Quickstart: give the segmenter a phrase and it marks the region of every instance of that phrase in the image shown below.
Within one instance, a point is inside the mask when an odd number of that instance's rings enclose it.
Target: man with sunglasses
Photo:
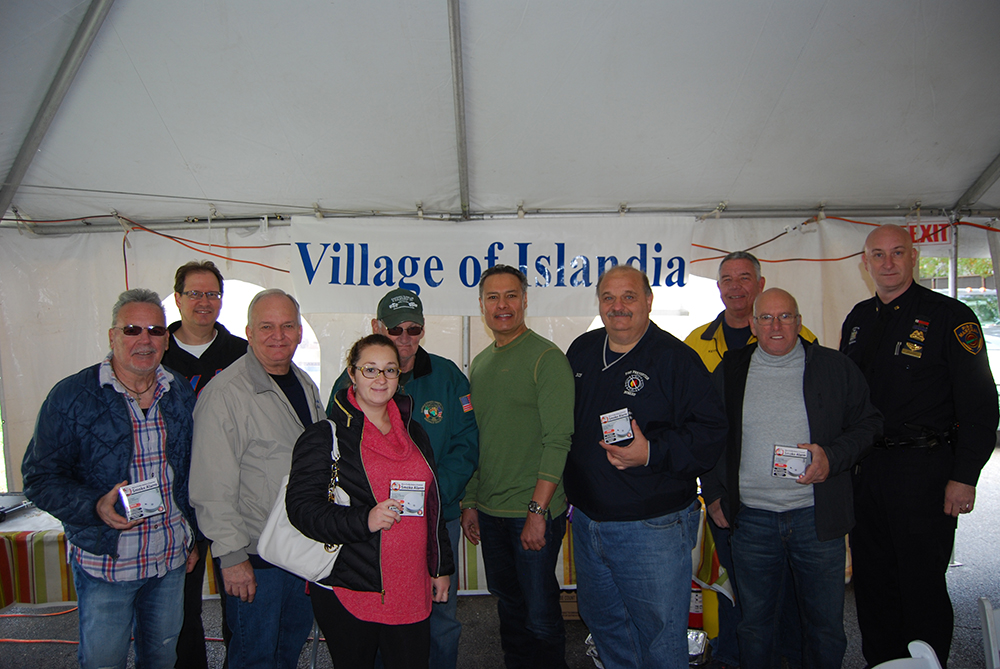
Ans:
[[[371,320],[372,333],[388,336],[397,347],[400,359],[399,391],[414,398],[414,416],[430,438],[438,473],[438,482],[444,516],[453,552],[457,559],[461,532],[459,504],[467,484],[478,463],[478,430],[470,399],[469,381],[451,360],[429,353],[420,346],[425,322],[420,298],[411,291],[397,287],[379,301],[375,318]],[[461,623],[456,619],[458,578],[452,578],[448,601],[433,604],[430,622],[431,633],[430,668],[456,668]],[[335,393],[350,384],[346,369],[335,383],[327,407],[327,416],[332,412]]]
[[[162,361],[165,366],[182,374],[187,378],[196,394],[217,374],[247,352],[247,341],[229,332],[222,324],[217,322],[222,307],[223,275],[211,260],[187,262],[175,272],[174,297],[181,319],[169,325],[169,345]],[[198,536],[198,561],[186,578],[184,598],[185,604],[184,624],[178,642],[177,668],[207,669],[207,656],[202,619],[202,596],[206,559],[209,543],[202,534]],[[231,633],[225,622],[225,597],[222,597],[222,635],[227,646]],[[221,573],[216,567],[216,583],[221,583]]]
[[[80,643],[77,656],[82,667],[124,666],[134,628],[137,666],[172,667],[176,659],[176,641],[182,625],[184,576],[196,559],[194,514],[188,499],[194,394],[186,380],[165,369],[160,363],[168,344],[164,310],[155,291],[134,288],[121,294],[113,309],[109,339],[112,352],[101,362],[57,383],[41,406],[34,434],[21,465],[26,497],[63,522],[79,607]],[[119,493],[123,486],[152,480],[162,500],[161,508],[145,518],[127,513]]]

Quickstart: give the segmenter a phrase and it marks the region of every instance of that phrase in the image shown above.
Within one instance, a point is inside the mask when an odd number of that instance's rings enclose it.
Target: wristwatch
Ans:
[[[547,509],[542,507],[537,501],[531,500],[528,505],[528,512],[539,515],[544,515],[547,513]]]

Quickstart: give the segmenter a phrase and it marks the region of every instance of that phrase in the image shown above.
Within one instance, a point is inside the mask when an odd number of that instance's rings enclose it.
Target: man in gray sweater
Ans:
[[[781,289],[770,289],[757,297],[751,327],[759,343],[726,354],[713,376],[724,399],[730,427],[725,455],[703,481],[704,497],[713,520],[721,527],[731,527],[736,582],[741,594],[744,617],[738,628],[742,668],[757,669],[769,665],[774,644],[778,586],[786,565],[790,565],[803,625],[803,661],[806,666],[840,668],[846,647],[843,619],[845,548],[844,537],[854,524],[850,469],[864,456],[882,425],[881,415],[870,402],[867,382],[846,356],[800,338],[801,318],[794,297]],[[777,448],[790,447],[807,450],[812,462],[796,476],[774,465]]]

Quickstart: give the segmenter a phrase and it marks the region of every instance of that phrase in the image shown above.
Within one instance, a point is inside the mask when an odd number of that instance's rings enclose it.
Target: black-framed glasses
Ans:
[[[405,328],[405,332],[409,335],[415,337],[421,335],[424,329],[423,326],[413,325]],[[391,328],[387,328],[387,333],[392,336],[399,336],[403,334],[404,330],[403,326],[396,326]]]
[[[777,319],[782,324],[791,324],[800,316],[797,314],[789,313],[785,312],[777,315],[765,314],[759,316],[755,316],[754,319],[758,324],[765,325],[770,325]]]
[[[192,299],[201,299],[202,297],[206,297],[211,300],[220,300],[222,297],[222,291],[204,291],[190,290],[188,291],[182,291],[181,294],[187,296]]]
[[[377,379],[380,374],[385,376],[386,379],[395,379],[399,377],[400,373],[400,369],[397,367],[388,367],[385,369],[380,369],[372,365],[365,365],[363,366],[354,366],[354,370],[359,370],[364,377],[372,380]]]
[[[125,336],[132,337],[138,336],[144,331],[148,332],[151,337],[161,337],[167,334],[167,328],[159,325],[143,326],[129,324],[124,326],[111,328],[114,329],[121,330]]]

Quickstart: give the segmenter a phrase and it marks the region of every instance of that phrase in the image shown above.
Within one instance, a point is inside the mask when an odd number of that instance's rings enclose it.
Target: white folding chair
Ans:
[[[942,669],[935,652],[926,642],[916,640],[909,643],[908,648],[912,657],[890,660],[875,666],[874,669]]]
[[[983,597],[979,599],[979,611],[980,611],[986,669],[996,669],[1000,668],[1000,647],[998,647],[997,628],[997,623],[994,611],[990,602],[987,598]]]

